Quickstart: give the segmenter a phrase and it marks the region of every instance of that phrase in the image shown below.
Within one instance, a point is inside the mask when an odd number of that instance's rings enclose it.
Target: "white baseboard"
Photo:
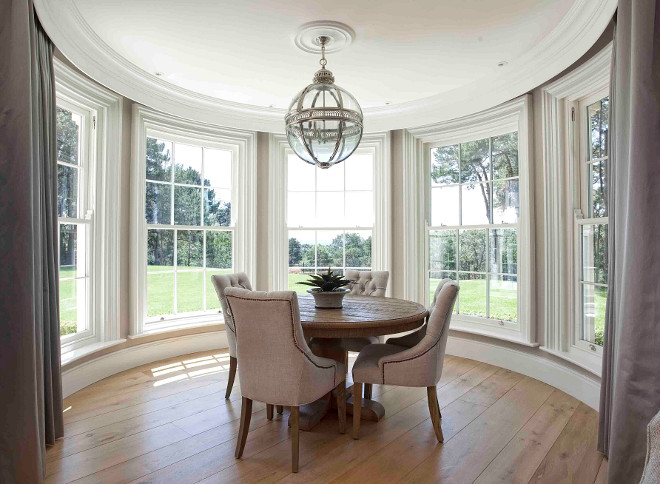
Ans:
[[[160,360],[193,353],[218,349],[228,348],[228,341],[225,331],[210,332],[172,338],[136,345],[102,356],[63,372],[62,376],[63,396],[66,397],[95,382],[112,375],[138,366]]]
[[[446,350],[447,354],[471,359],[501,367],[520,373],[548,384],[578,399],[597,411],[599,411],[600,383],[564,365],[555,362],[547,358],[490,343],[449,336]]]

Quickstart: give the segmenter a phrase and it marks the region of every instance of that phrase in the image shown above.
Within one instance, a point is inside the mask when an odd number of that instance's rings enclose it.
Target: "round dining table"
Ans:
[[[413,330],[423,325],[428,313],[427,308],[418,303],[397,298],[351,295],[345,295],[343,302],[343,307],[338,309],[316,308],[312,295],[299,295],[298,300],[302,327],[306,338],[313,338],[311,348],[318,356],[329,357],[342,362],[348,367],[348,353],[341,342],[347,338],[359,338],[392,334]],[[331,395],[311,404],[302,406],[299,412],[300,430],[311,430],[333,406],[334,400]],[[380,403],[370,399],[362,399],[362,419],[379,421],[385,414],[384,408]],[[347,413],[352,414],[352,396],[349,388],[347,392]]]

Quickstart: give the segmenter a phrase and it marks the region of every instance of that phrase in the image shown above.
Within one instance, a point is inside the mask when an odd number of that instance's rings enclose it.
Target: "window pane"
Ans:
[[[80,129],[82,122],[82,117],[58,106],[57,109],[56,129],[57,145],[57,161],[78,165],[79,160],[80,134]]]
[[[147,182],[146,186],[145,215],[147,223],[152,224],[160,224],[169,225],[171,222],[171,184],[160,184]]]
[[[304,285],[300,283],[309,279],[309,275],[315,273],[315,269],[302,269],[293,267],[289,269],[288,282],[288,289],[294,291],[298,294],[306,294],[308,289],[311,287]]]
[[[177,272],[177,313],[195,312],[203,310],[203,281],[204,271],[182,272]]]
[[[84,255],[78,253],[78,225],[72,224],[59,224],[59,254],[60,266],[59,275],[60,279],[79,277],[85,276],[84,260],[79,260],[79,255]],[[84,245],[80,246],[84,251]],[[78,267],[79,263],[81,267]]]
[[[431,175],[432,185],[439,185],[457,183],[459,182],[459,145],[452,145],[443,147],[431,149]]]
[[[76,168],[58,164],[58,216],[63,217],[78,218],[78,169]]]
[[[460,230],[459,235],[460,266],[459,270],[463,271],[478,272],[486,272],[486,230]]]
[[[147,138],[146,147],[146,179],[153,180],[171,182],[171,161],[172,143],[168,141],[151,138]]]
[[[469,184],[461,186],[462,194],[462,225],[479,225],[488,224],[490,220],[490,201],[489,184]]]
[[[373,155],[369,154],[353,154],[348,159],[343,162],[346,171],[345,188],[347,190],[373,190],[374,173],[373,160]]]
[[[589,124],[589,138],[590,142],[589,159],[595,159],[607,156],[608,131],[609,97],[606,97],[592,104],[587,107],[587,116]]]
[[[60,280],[60,335],[63,336],[80,332],[87,329],[86,322],[87,278],[80,278],[82,279]]]
[[[490,317],[506,321],[517,322],[517,276],[491,276],[490,280],[489,295],[490,299],[489,304]]]
[[[204,186],[228,188],[232,187],[232,152],[227,150],[204,148]]]
[[[204,189],[204,225],[209,226],[231,226],[231,189],[215,189]]]
[[[582,248],[583,280],[603,284],[607,284],[607,244],[608,228],[607,224],[587,224],[582,226]]]
[[[287,222],[289,227],[308,226],[314,226],[316,218],[315,214],[316,196],[315,192],[303,192],[299,193],[293,192],[289,192],[287,201],[288,215]],[[343,212],[343,205],[342,207],[342,214]]]
[[[517,229],[489,229],[490,243],[490,271],[494,273],[498,273],[517,274]]]
[[[344,190],[344,172],[345,164],[341,163],[333,166],[332,169],[324,169],[316,168],[317,184],[316,189],[320,191],[340,191]]]
[[[229,270],[233,268],[232,257],[232,233],[228,231],[206,231],[206,267],[211,268],[227,269]]]
[[[303,162],[295,155],[289,155],[288,160],[288,191],[307,191],[315,189],[315,180],[316,166]]]
[[[483,317],[487,317],[486,290],[486,276],[484,275],[469,273],[459,273],[459,285],[460,289],[459,296],[459,313],[463,314]]]
[[[501,181],[493,181],[493,224],[508,223],[517,223],[519,216],[519,183],[517,179]]]
[[[603,338],[607,292],[607,288],[582,283],[583,324],[583,340],[603,346]]]
[[[431,222],[432,226],[454,226],[459,225],[459,186],[451,186],[453,187],[431,188]]]
[[[174,181],[177,183],[182,183],[196,185],[201,185],[202,155],[202,149],[201,147],[175,143],[174,147],[175,151],[175,166]]]
[[[499,179],[517,177],[519,173],[518,160],[518,133],[515,132],[504,135],[492,138],[493,174],[493,179]]]
[[[371,268],[371,258],[372,236],[371,231],[347,231],[345,234],[346,267],[365,268]]]
[[[319,270],[329,267],[344,267],[343,256],[343,249],[344,245],[343,240],[343,233],[340,231],[317,231],[318,246],[317,247],[317,257]]]
[[[374,206],[373,191],[354,191],[345,193],[346,211],[344,225],[349,226],[356,226],[369,227],[373,225]]]
[[[174,313],[174,273],[147,273],[147,316],[150,317],[165,315],[169,315]]]
[[[179,230],[177,233],[177,267],[203,268],[203,235],[202,231]]]
[[[174,186],[174,224],[179,225],[201,225],[201,188]]]
[[[457,231],[452,230],[450,231],[430,231],[429,250],[429,256],[430,270],[456,270]]]
[[[148,271],[153,272],[174,270],[174,230],[149,229],[147,241],[147,257]]]
[[[430,291],[429,296],[429,304],[432,305],[435,292],[440,281],[447,278],[448,279],[457,280],[458,276],[456,272],[438,271],[431,271],[429,275],[429,287]],[[458,304],[455,304],[453,313],[454,312],[455,314],[458,310]]]
[[[339,227],[346,224],[344,212],[344,192],[316,192],[317,212],[316,222],[318,226]]]
[[[607,160],[600,160],[602,161],[592,163],[588,165],[589,169],[589,177],[591,181],[590,200],[590,205],[591,217],[607,217],[607,181],[606,176],[607,164]]]
[[[460,161],[461,175],[461,183],[474,182],[485,182],[490,180],[490,168],[489,145],[489,138],[461,144],[461,157]]]
[[[315,231],[289,231],[289,266],[298,267],[315,267]]]

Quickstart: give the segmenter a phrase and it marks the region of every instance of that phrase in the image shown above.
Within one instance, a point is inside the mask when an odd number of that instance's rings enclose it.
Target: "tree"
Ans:
[[[78,161],[79,127],[73,119],[73,115],[71,112],[58,107],[56,114],[56,134],[57,140],[56,144],[57,156],[57,161],[77,165]],[[68,217],[77,217],[77,190],[78,186],[77,177],[77,169],[62,165],[58,165],[58,215]]]
[[[302,245],[296,238],[289,238],[289,266],[294,266],[299,265],[301,261],[303,256]]]

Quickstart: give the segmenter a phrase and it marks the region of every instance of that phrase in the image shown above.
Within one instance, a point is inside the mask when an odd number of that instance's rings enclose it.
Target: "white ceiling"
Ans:
[[[365,111],[365,131],[372,132],[421,126],[477,112],[524,94],[567,68],[592,46],[612,19],[618,0],[333,0],[327,1],[251,0],[33,0],[41,22],[53,42],[72,63],[101,84],[141,104],[182,117],[234,128],[282,133],[284,112],[294,94],[308,84],[319,66],[317,55],[302,52],[292,41],[301,24],[322,20],[344,22],[356,32],[355,40],[347,49],[327,56],[337,83],[355,95]],[[509,63],[503,67],[496,66],[501,60]]]
[[[510,63],[531,49],[563,19],[574,0],[418,0],[405,2],[400,0],[363,1],[351,0],[311,1],[277,0],[198,0],[194,2],[175,0],[74,0],[84,19],[103,42],[131,63],[149,73],[162,73],[161,79],[186,89],[224,100],[258,106],[287,107],[294,94],[311,81],[314,71],[319,68],[318,57],[295,48],[292,39],[300,25],[309,21],[330,20],[344,22],[356,31],[356,39],[345,51],[329,55],[328,67],[334,72],[337,84],[351,91],[365,108],[417,100],[455,89],[481,79],[499,75],[506,67],[496,67],[503,59]]]

